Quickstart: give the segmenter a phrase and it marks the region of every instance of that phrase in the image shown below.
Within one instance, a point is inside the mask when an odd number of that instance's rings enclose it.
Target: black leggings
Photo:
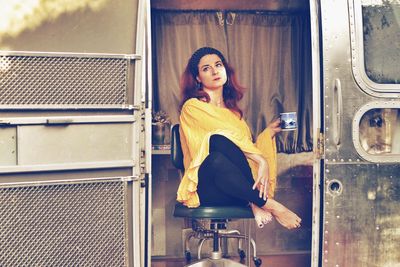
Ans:
[[[219,135],[212,135],[210,138],[209,153],[201,165],[198,173],[199,181],[197,191],[202,206],[244,206],[249,204],[249,202],[253,203],[260,207],[264,206],[266,201],[259,197],[259,191],[252,189],[254,181],[250,167],[242,150],[226,137]]]

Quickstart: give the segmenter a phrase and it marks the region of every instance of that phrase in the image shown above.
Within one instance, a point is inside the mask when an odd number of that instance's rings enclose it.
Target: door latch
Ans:
[[[319,133],[317,143],[316,155],[318,159],[322,159],[324,156],[324,133],[320,132]]]

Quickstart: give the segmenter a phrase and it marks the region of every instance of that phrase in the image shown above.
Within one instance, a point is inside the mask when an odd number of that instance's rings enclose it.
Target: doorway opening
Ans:
[[[296,130],[281,132],[277,138],[278,160],[278,184],[275,197],[302,217],[302,228],[289,232],[274,221],[261,229],[253,229],[258,255],[268,257],[272,260],[277,255],[292,255],[297,267],[303,261],[305,266],[311,266],[313,175],[313,133],[311,47],[311,33],[309,7],[308,1],[281,1],[275,7],[268,3],[261,4],[256,1],[248,1],[244,4],[239,1],[224,1],[205,3],[184,4],[179,1],[157,1],[152,1],[153,104],[154,115],[158,112],[162,112],[172,124],[179,123],[179,106],[180,100],[179,79],[190,56],[197,49],[204,46],[214,47],[223,52],[230,64],[234,67],[240,82],[247,90],[241,104],[247,122],[255,137],[274,119],[282,112],[296,112],[298,126]],[[152,159],[153,163],[152,214],[153,221],[152,234],[152,251],[153,263],[161,260],[183,258],[182,252],[185,222],[172,216],[172,211],[175,204],[176,192],[180,179],[178,173],[171,164],[168,155],[168,146],[154,146]],[[228,254],[234,256],[237,244],[228,244]],[[163,144],[168,145],[168,136]],[[234,227],[243,227],[239,222]]]

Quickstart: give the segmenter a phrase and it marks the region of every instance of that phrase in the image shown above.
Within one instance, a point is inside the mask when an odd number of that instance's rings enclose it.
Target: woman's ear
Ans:
[[[196,77],[196,81],[200,83],[201,83],[201,81],[199,77],[197,75]]]

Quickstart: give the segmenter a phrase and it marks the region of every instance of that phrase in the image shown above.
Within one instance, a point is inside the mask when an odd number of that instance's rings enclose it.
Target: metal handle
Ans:
[[[340,145],[341,141],[341,134],[342,122],[341,117],[342,119],[342,98],[341,83],[339,78],[336,78],[334,84],[334,93],[333,114],[333,129],[334,141],[336,145]]]
[[[0,120],[0,126],[6,126],[11,124],[10,121]]]
[[[66,125],[70,124],[74,122],[73,119],[69,119],[61,118],[62,119],[55,118],[51,118],[53,119],[48,119],[46,120],[46,124],[51,125]]]

